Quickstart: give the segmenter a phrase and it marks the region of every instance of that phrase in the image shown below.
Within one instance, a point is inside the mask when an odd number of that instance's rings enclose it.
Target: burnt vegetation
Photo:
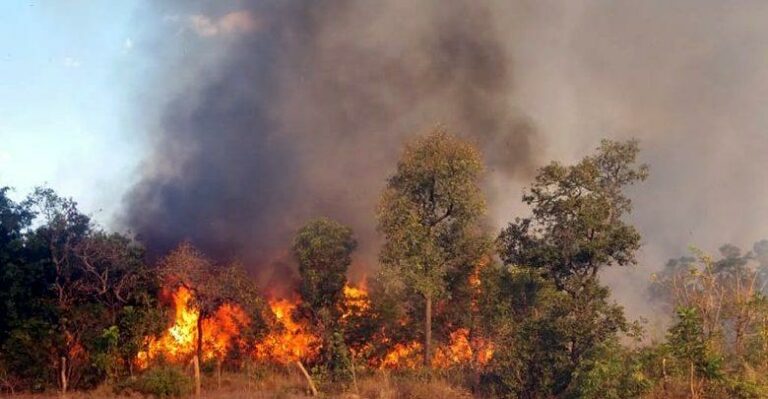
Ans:
[[[470,142],[439,129],[406,142],[400,158],[383,188],[375,215],[382,242],[376,275],[354,281],[347,277],[359,242],[353,229],[325,216],[307,221],[284,246],[297,266],[299,279],[292,287],[259,287],[247,267],[233,259],[210,258],[187,241],[157,259],[147,258],[144,248],[153,244],[98,227],[73,201],[42,187],[20,202],[11,201],[9,188],[0,189],[0,389],[8,393],[85,391],[103,386],[117,393],[131,390],[161,396],[204,395],[235,388],[274,395],[339,395],[346,393],[367,397],[628,398],[759,398],[768,396],[768,300],[768,241],[760,241],[747,253],[727,244],[714,257],[694,248],[690,256],[672,260],[650,279],[649,297],[670,319],[661,340],[648,338],[641,322],[630,320],[600,279],[602,270],[635,266],[642,236],[627,220],[633,208],[625,189],[646,179],[650,169],[637,162],[638,141],[602,141],[593,154],[570,166],[554,162],[539,169],[521,198],[531,211],[497,233],[488,227],[483,185],[484,162],[481,151]]]

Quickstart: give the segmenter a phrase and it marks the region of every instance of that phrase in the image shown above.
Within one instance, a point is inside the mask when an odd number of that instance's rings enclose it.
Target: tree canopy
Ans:
[[[395,173],[389,179],[378,208],[378,227],[386,239],[379,256],[382,264],[382,278],[391,279],[418,293],[425,299],[425,336],[424,363],[430,365],[432,302],[446,294],[446,276],[453,270],[472,266],[478,261],[482,254],[467,249],[479,247],[473,243],[482,238],[480,224],[485,208],[485,201],[480,187],[483,169],[480,153],[472,144],[453,135],[442,129],[437,129],[427,135],[421,136],[406,145]]]

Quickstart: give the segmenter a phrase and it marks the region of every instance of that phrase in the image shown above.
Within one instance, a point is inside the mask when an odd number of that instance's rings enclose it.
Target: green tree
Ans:
[[[0,288],[0,362],[0,368],[3,372],[2,383],[10,390],[23,388],[40,390],[56,379],[55,368],[50,367],[58,362],[56,353],[57,345],[55,330],[57,315],[50,286],[51,276],[45,248],[29,244],[30,228],[35,216],[28,201],[20,204],[11,200],[8,196],[10,188],[5,187],[0,189]]]
[[[48,188],[38,188],[21,204],[12,204],[2,191],[0,202],[3,230],[0,252],[0,283],[4,288],[1,293],[3,310],[0,322],[1,362],[8,364],[7,368],[28,386],[43,388],[56,380],[63,393],[70,387],[88,387],[99,383],[106,377],[113,377],[130,372],[131,361],[138,347],[125,344],[139,339],[129,329],[122,331],[124,309],[132,308],[138,316],[150,313],[157,286],[155,276],[143,263],[143,250],[133,241],[119,234],[104,232],[79,211],[74,200],[61,197]]]
[[[702,320],[694,308],[679,308],[677,312],[678,322],[670,328],[668,335],[668,342],[673,353],[689,367],[689,384],[691,397],[698,397],[700,388],[696,382],[696,378],[697,374],[703,373],[711,369],[711,364],[707,349],[707,341],[704,332]]]
[[[646,179],[649,170],[646,165],[636,165],[636,157],[639,150],[637,141],[618,142],[603,140],[595,155],[586,157],[575,165],[565,166],[555,162],[540,169],[531,187],[523,196],[523,201],[532,207],[532,217],[518,219],[507,227],[500,235],[501,255],[506,264],[522,265],[540,270],[553,280],[558,288],[575,295],[597,276],[598,270],[611,265],[631,265],[636,263],[635,254],[640,246],[640,236],[636,229],[624,221],[623,217],[631,212],[631,202],[624,192],[627,186]]]
[[[37,188],[26,201],[28,205],[42,220],[42,224],[34,232],[34,236],[30,238],[31,245],[47,252],[46,266],[51,279],[53,301],[57,314],[57,319],[55,323],[57,340],[56,349],[59,386],[64,395],[72,382],[81,379],[80,369],[88,364],[84,351],[80,350],[89,327],[94,327],[93,323],[80,323],[80,321],[93,321],[95,317],[87,317],[82,312],[94,311],[82,306],[83,272],[77,254],[77,249],[92,232],[92,225],[89,217],[80,213],[74,200],[58,196],[51,188]]]
[[[612,399],[635,398],[640,397],[652,387],[652,383],[645,374],[640,351],[629,349],[621,345],[615,339],[611,339],[590,351],[574,373],[574,381],[566,397],[584,399]]]
[[[300,293],[303,300],[303,304],[311,314],[312,321],[326,324],[338,319],[342,310],[343,288],[347,282],[346,273],[352,261],[351,255],[357,245],[351,229],[335,221],[325,218],[319,218],[308,223],[299,230],[294,240],[292,248],[293,254],[299,266],[299,271],[301,278]]]
[[[390,177],[383,193],[378,211],[378,228],[386,240],[379,255],[383,266],[380,278],[391,278],[399,281],[401,285],[419,294],[424,299],[424,364],[428,367],[431,363],[433,302],[446,294],[447,288],[446,277],[451,271],[473,263],[466,261],[468,257],[479,260],[481,254],[467,252],[468,243],[482,238],[480,219],[486,207],[480,186],[483,169],[480,153],[473,145],[443,130],[438,129],[407,144],[397,167],[396,173]]]
[[[647,165],[636,165],[637,141],[617,142],[603,140],[595,155],[588,156],[575,165],[567,166],[554,162],[540,169],[531,186],[523,195],[523,201],[532,207],[532,216],[518,219],[501,232],[498,241],[500,255],[509,272],[497,274],[500,287],[522,287],[522,292],[508,291],[510,297],[490,301],[494,307],[511,307],[512,323],[501,321],[508,328],[497,328],[511,344],[504,346],[513,365],[518,379],[512,386],[516,395],[527,398],[547,397],[574,390],[573,375],[587,355],[597,353],[596,349],[614,339],[619,332],[633,333],[620,306],[609,302],[609,290],[599,284],[598,271],[613,265],[631,265],[635,263],[635,253],[640,245],[640,234],[622,219],[631,211],[631,202],[624,192],[626,187],[647,178]],[[506,356],[501,355],[495,361],[502,362]]]
[[[300,293],[303,299],[302,309],[323,339],[321,361],[329,373],[329,377],[334,380],[346,380],[350,375],[351,364],[340,321],[344,310],[343,289],[347,282],[346,273],[352,261],[351,255],[357,245],[350,228],[327,218],[319,218],[309,222],[298,231],[293,243],[293,254],[298,264],[301,277]]]

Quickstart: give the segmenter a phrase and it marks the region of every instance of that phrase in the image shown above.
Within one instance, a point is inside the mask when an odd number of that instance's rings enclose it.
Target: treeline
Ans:
[[[132,374],[133,359],[144,343],[144,337],[160,331],[166,323],[163,310],[158,305],[159,280],[145,262],[143,249],[127,236],[103,231],[93,224],[89,217],[79,212],[74,201],[59,196],[50,189],[38,189],[20,204],[9,200],[7,187],[0,191],[0,383],[7,392],[22,389],[39,391],[56,385],[64,392],[69,387],[86,388],[95,386],[111,376]]]
[[[356,242],[352,229],[325,217],[310,221],[298,231],[291,247],[302,280],[297,290],[303,301],[295,316],[306,321],[320,341],[317,355],[307,361],[314,379],[333,387],[345,387],[381,363],[376,361],[398,344],[420,341],[421,370],[446,375],[481,396],[517,398],[759,398],[768,396],[768,305],[764,296],[768,282],[768,241],[761,241],[747,254],[732,246],[721,247],[721,258],[714,259],[701,252],[672,261],[650,280],[649,300],[658,301],[673,321],[663,342],[644,342],[643,324],[626,319],[623,308],[610,299],[610,290],[599,281],[604,268],[634,266],[642,237],[626,220],[633,207],[624,190],[648,177],[648,166],[637,163],[638,142],[603,141],[593,154],[570,166],[554,162],[540,169],[522,196],[531,213],[511,222],[498,234],[489,229],[482,187],[484,167],[480,152],[470,143],[439,129],[406,144],[394,173],[389,178],[376,211],[379,232],[384,237],[378,274],[370,281],[370,305],[351,312],[342,295]],[[198,324],[224,304],[235,303],[247,311],[251,322],[241,330],[254,343],[275,325],[262,297],[240,264],[216,264],[186,243],[155,264],[148,264],[140,245],[124,235],[104,232],[78,211],[74,202],[41,188],[20,203],[12,202],[3,188],[0,192],[0,378],[5,389],[89,388],[106,381],[113,383],[136,376],[136,355],[147,346],[147,339],[168,327],[168,310],[159,299],[162,290],[183,286],[194,293]],[[436,346],[447,343],[458,330],[468,331],[468,341],[475,356],[446,370],[434,371]],[[232,353],[214,359],[217,367],[243,368],[243,353]],[[195,351],[200,362],[205,341],[199,326]],[[491,347],[492,357],[484,359],[478,354]]]

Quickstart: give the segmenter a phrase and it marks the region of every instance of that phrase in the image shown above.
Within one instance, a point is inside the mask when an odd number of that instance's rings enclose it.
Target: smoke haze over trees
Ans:
[[[352,272],[373,266],[378,240],[370,212],[403,139],[440,123],[477,143],[489,162],[486,182],[491,222],[498,227],[525,211],[517,200],[534,169],[548,159],[572,161],[584,155],[600,137],[640,138],[644,158],[656,171],[642,189],[631,193],[638,207],[633,219],[646,241],[639,255],[641,265],[653,268],[693,244],[715,249],[722,241],[745,243],[766,235],[766,171],[761,162],[768,147],[768,121],[758,105],[767,86],[765,52],[767,6],[759,1],[744,2],[738,8],[717,2],[618,1],[607,4],[591,1],[479,1],[470,7],[459,2],[409,2],[366,3],[333,1],[319,3],[243,1],[230,2],[172,1],[149,5],[138,15],[151,27],[136,45],[152,57],[137,94],[139,124],[150,151],[125,202],[124,224],[151,244],[150,253],[162,253],[187,238],[214,257],[240,257],[267,282],[276,270],[285,270],[291,234],[308,218],[325,214],[351,226],[359,237],[360,251]],[[620,278],[607,277],[623,294],[641,294]]]

